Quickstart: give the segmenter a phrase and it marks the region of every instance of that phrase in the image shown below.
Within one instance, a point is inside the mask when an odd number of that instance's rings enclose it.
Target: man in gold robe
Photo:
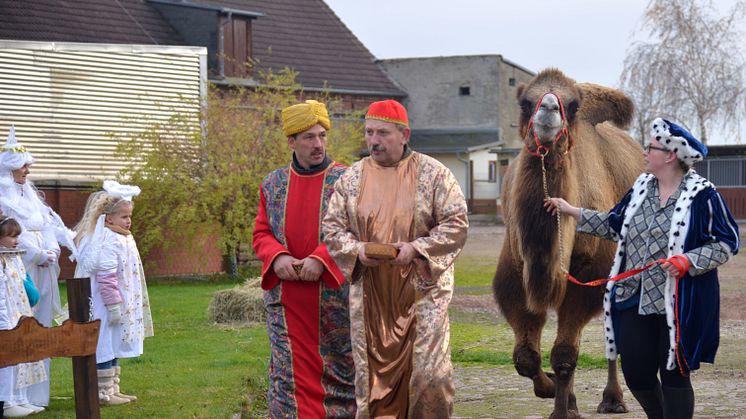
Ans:
[[[468,229],[467,208],[462,191],[450,170],[435,159],[413,151],[408,146],[410,132],[406,110],[395,100],[372,103],[366,116],[365,137],[371,155],[354,164],[337,182],[322,227],[329,253],[350,283],[349,303],[358,418],[378,417],[397,418],[448,418],[453,411],[454,390],[450,351],[448,307],[453,291],[453,264],[465,243]],[[366,256],[366,243],[390,244],[397,256],[387,261]]]

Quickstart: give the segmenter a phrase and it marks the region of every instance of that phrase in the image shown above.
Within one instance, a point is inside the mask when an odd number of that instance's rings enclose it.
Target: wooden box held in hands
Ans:
[[[398,254],[398,249],[392,245],[388,244],[372,243],[366,243],[365,248],[365,254],[368,258],[372,259],[381,260],[391,260],[396,258]]]

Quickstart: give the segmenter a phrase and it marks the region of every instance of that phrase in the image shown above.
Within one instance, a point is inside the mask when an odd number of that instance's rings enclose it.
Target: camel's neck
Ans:
[[[567,197],[562,196],[563,186],[566,182],[566,178],[569,174],[569,169],[572,164],[572,156],[554,148],[542,159],[523,151],[520,156],[522,172],[517,175],[526,181],[526,190],[522,191],[527,196],[538,195],[544,200],[544,179],[546,179],[546,189],[551,197]]]
[[[516,183],[512,189],[513,210],[514,219],[518,228],[522,233],[522,251],[524,256],[536,249],[542,249],[546,251],[553,247],[557,233],[557,219],[545,210],[544,203],[545,198],[541,159],[523,151],[519,157],[520,160],[518,170],[515,174]],[[568,179],[571,162],[569,157],[550,152],[544,159],[544,164],[546,176],[546,187],[549,197],[560,197],[571,200],[573,199],[565,194],[569,183]]]
[[[541,159],[524,152],[520,155],[519,169],[514,175],[518,182],[512,189],[512,208],[515,224],[514,228],[518,234],[519,252],[524,262],[524,285],[531,299],[547,303],[556,301],[564,291],[564,285],[555,283],[555,279],[559,278],[558,239],[559,235],[556,217],[547,212],[544,206],[544,188],[542,177]],[[559,154],[550,152],[544,159],[544,163],[548,193],[550,197],[564,197],[563,190],[567,184],[568,162],[566,157],[562,158]]]

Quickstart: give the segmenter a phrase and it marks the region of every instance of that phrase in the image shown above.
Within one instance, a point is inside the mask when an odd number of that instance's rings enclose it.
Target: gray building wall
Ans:
[[[499,125],[502,129],[503,139],[505,143],[504,147],[511,149],[519,148],[523,147],[523,140],[519,135],[519,124],[520,108],[517,98],[517,88],[522,84],[527,84],[536,74],[509,61],[505,60],[501,58],[500,71],[498,77],[498,102],[503,105],[498,107],[498,113]]]
[[[492,128],[500,129],[501,139],[506,142],[505,147],[519,147],[523,144],[518,136],[518,124],[519,108],[516,98],[517,87],[522,83],[526,83],[534,76],[532,72],[506,60],[499,55],[477,55],[469,56],[410,58],[381,60],[381,65],[387,73],[408,95],[405,102],[413,129]],[[461,95],[460,88],[469,87],[469,95]]]
[[[495,56],[465,57],[446,57],[414,58],[382,60],[383,68],[408,94],[406,103],[412,129],[444,129],[457,127],[468,128],[496,128],[499,122],[495,111],[498,105],[498,99],[494,93],[494,84],[498,77],[498,64]],[[460,87],[468,87],[471,95],[463,96],[459,94]]]

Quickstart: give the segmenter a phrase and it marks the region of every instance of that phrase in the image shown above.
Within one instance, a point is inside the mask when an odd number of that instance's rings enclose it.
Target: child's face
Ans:
[[[110,214],[106,214],[106,222],[112,225],[118,226],[127,230],[130,230],[132,213],[133,209],[131,205],[125,205],[115,212]]]
[[[18,243],[18,237],[17,235],[15,236],[4,236],[0,237],[0,247],[11,248],[16,248]]]

